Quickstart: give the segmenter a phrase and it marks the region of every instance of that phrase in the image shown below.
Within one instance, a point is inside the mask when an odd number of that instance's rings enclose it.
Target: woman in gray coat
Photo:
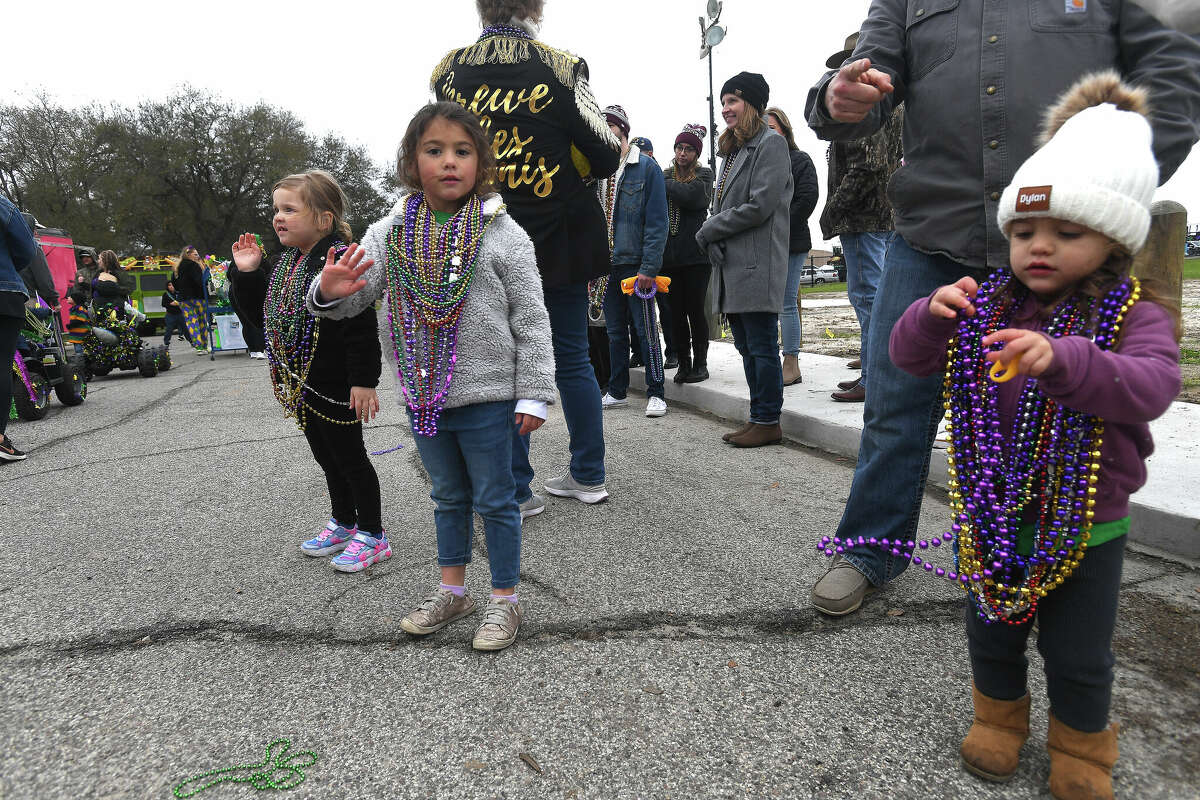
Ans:
[[[778,442],[783,438],[779,422],[783,399],[782,371],[779,356],[778,320],[783,303],[788,267],[790,225],[789,205],[794,189],[787,144],[783,138],[769,129],[763,118],[770,90],[762,75],[743,72],[727,81],[721,90],[722,114],[728,126],[718,141],[718,154],[723,157],[711,214],[697,233],[697,242],[708,252],[712,269],[714,311],[727,314],[737,350],[741,354],[750,396],[750,418],[741,429],[724,435],[722,439],[738,447],[755,447]]]

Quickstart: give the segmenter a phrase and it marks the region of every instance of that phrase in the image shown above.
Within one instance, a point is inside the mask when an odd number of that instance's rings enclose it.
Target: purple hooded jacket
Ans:
[[[1154,450],[1148,423],[1163,414],[1182,388],[1178,345],[1174,337],[1174,323],[1165,310],[1154,302],[1137,302],[1125,316],[1116,349],[1104,352],[1085,336],[1067,336],[1052,340],[1053,362],[1037,380],[1043,393],[1061,405],[1100,417],[1105,423],[1095,507],[1095,523],[1119,520],[1129,514],[1129,496],[1146,482],[1145,460]],[[944,371],[947,359],[947,343],[956,331],[957,321],[933,316],[928,310],[931,296],[912,303],[892,330],[889,345],[891,360],[901,369],[921,377]],[[1018,379],[999,384],[1000,429],[1009,437],[1024,381]],[[1038,331],[1044,323],[1041,303],[1031,294],[1016,312],[1008,327]]]

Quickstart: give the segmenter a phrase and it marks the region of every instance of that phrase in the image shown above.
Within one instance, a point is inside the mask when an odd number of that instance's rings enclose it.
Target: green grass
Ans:
[[[828,283],[811,286],[801,285],[800,290],[801,296],[815,293],[832,292],[842,292],[846,291],[846,283],[841,282],[839,283]],[[1200,265],[1198,265],[1198,272],[1200,272]]]
[[[1187,365],[1196,365],[1200,364],[1200,350],[1184,347],[1180,349],[1181,355],[1180,363]]]
[[[1194,279],[1200,279],[1200,257],[1193,257],[1185,259],[1183,267],[1183,279],[1187,280]]]

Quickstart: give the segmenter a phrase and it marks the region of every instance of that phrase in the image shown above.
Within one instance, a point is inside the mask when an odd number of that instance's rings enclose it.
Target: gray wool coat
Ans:
[[[764,125],[761,132],[750,140],[736,155],[719,201],[714,197],[712,214],[702,225],[696,236],[697,241],[708,253],[712,267],[713,313],[782,312],[788,266],[790,227],[789,205],[794,191],[787,141]]]
[[[471,285],[461,315],[457,337],[457,359],[445,407],[452,408],[493,401],[534,400],[552,404],[556,398],[555,366],[548,315],[544,305],[541,280],[537,269],[533,243],[522,228],[504,210],[499,194],[483,196],[483,218],[493,220],[483,236]],[[370,225],[361,243],[368,257],[376,261],[362,277],[368,282],[365,288],[333,305],[319,306],[315,303],[319,280],[314,280],[308,294],[307,308],[314,314],[337,319],[351,317],[383,298],[387,288],[386,271],[387,237],[393,226],[403,224],[405,198],[401,198],[390,215]],[[385,300],[377,310],[383,350],[396,369]]]

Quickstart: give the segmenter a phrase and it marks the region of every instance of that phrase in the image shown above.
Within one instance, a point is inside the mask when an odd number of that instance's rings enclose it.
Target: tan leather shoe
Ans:
[[[730,431],[722,435],[722,441],[729,442],[734,436],[739,436],[749,431],[754,423],[748,421],[740,427],[732,431]]]
[[[740,435],[732,437],[728,440],[730,444],[740,448],[750,448],[779,443],[782,439],[782,433],[781,426],[777,423],[773,425],[764,425],[752,423],[750,429]]]

